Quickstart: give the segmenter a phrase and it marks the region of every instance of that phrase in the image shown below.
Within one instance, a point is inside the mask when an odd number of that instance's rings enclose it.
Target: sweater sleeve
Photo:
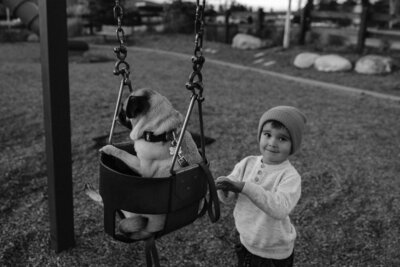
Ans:
[[[234,181],[241,181],[243,180],[244,166],[244,160],[243,160],[238,163],[235,166],[233,170],[233,171],[226,177]],[[225,192],[222,190],[217,190],[218,198],[219,196],[220,201],[226,204],[232,203],[237,197],[238,194],[233,192],[227,191],[229,192]]]
[[[269,191],[265,189],[261,186],[250,182],[246,182],[243,188],[242,193],[248,197],[256,206],[270,216],[275,218],[279,220],[287,217],[292,210],[296,205],[300,197],[301,191],[301,178],[299,174],[295,173],[283,178],[276,188],[276,190]]]

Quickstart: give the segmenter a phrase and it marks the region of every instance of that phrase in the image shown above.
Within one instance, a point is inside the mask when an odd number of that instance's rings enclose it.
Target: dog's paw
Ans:
[[[134,216],[136,217],[132,217],[121,220],[119,224],[119,230],[122,234],[131,239],[136,240],[142,240],[150,238],[154,233],[145,230],[147,222],[147,219],[141,216]]]
[[[145,218],[141,216],[136,216],[138,215],[129,218],[126,218],[120,221],[119,226],[119,231],[125,234],[125,235],[129,235],[132,233],[137,232],[142,230],[146,227],[147,223],[148,220]]]
[[[112,155],[115,156],[116,152],[118,149],[112,145],[105,145],[107,146],[103,146],[99,151],[104,153],[108,155]]]

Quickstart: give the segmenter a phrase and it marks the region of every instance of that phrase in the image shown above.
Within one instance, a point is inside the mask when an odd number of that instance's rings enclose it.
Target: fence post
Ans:
[[[283,43],[283,47],[284,49],[288,49],[290,45],[290,37],[291,19],[291,0],[288,0],[288,7],[285,19],[284,34]]]
[[[369,0],[362,0],[362,10],[360,14],[360,23],[357,40],[357,52],[361,54],[363,51],[365,46],[365,42],[367,33],[367,22],[369,10]]]
[[[311,12],[313,8],[313,0],[308,0],[302,12],[301,17],[300,33],[298,42],[300,45],[304,45],[305,43],[305,37],[306,33],[310,28],[311,20],[312,20],[311,16]]]
[[[264,23],[264,19],[265,17],[264,12],[262,8],[259,8],[257,12],[257,25],[256,32],[259,37],[263,37],[262,35]]]
[[[231,14],[230,10],[227,10],[225,13],[225,43],[229,44],[229,18]]]

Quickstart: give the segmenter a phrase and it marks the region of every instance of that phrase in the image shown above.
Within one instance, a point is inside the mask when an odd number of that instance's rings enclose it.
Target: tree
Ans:
[[[165,30],[169,32],[184,33],[188,34],[193,33],[194,29],[194,24],[196,9],[196,5],[190,2],[184,2],[180,0],[175,0],[170,4],[165,6],[164,10],[164,16]]]
[[[357,1],[355,0],[346,0],[346,1],[342,3],[342,8],[341,6],[342,11],[349,12],[353,12],[354,7],[357,6]]]
[[[319,6],[319,10],[324,11],[322,10],[331,11],[337,11],[338,9],[338,4],[336,0],[320,0]]]
[[[89,18],[93,24],[93,25],[112,24],[116,24],[113,13],[114,2],[107,0],[89,0],[89,8],[90,12],[89,14]]]
[[[241,4],[235,2],[237,1],[232,1],[229,9],[230,9],[231,12],[235,12],[248,11],[246,6],[245,6]]]
[[[400,22],[400,1],[396,0],[389,0],[389,14],[393,17],[398,17],[389,21],[389,28],[392,29],[397,23],[397,26]]]

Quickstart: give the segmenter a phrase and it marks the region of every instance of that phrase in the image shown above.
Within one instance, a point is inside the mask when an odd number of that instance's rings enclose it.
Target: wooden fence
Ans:
[[[313,0],[308,0],[308,1],[302,12],[301,19],[300,33],[298,42],[302,45],[305,43],[305,38],[306,34],[311,28],[311,23],[316,20],[348,20],[355,21],[359,20],[359,24],[357,34],[356,49],[361,54],[365,47],[366,38],[377,38],[383,40],[400,40],[400,30],[383,30],[381,29],[368,27],[369,25],[378,23],[383,24],[389,24],[391,21],[400,19],[399,15],[395,16],[387,14],[374,13],[368,0],[362,0],[362,8],[360,13],[325,11],[314,11]]]
[[[271,12],[267,13],[262,10],[264,9],[260,9],[255,12],[246,11],[240,12],[234,12],[228,11],[222,14],[215,16],[207,18],[206,36],[207,40],[223,42],[227,43],[231,43],[233,38],[237,33],[241,32],[251,34],[260,37],[265,37],[263,34],[265,28],[267,27],[268,23],[275,23],[278,21],[284,21],[285,12]],[[222,20],[219,18],[223,18]]]

